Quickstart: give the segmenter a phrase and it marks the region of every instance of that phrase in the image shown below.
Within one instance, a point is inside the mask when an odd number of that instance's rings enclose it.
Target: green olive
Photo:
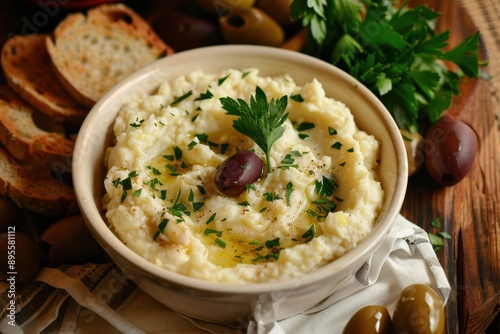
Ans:
[[[0,195],[0,233],[8,230],[8,226],[13,226],[22,221],[22,209],[17,206],[9,197]]]
[[[292,21],[291,16],[291,5],[294,0],[259,0],[257,6],[257,7],[265,12],[275,20],[279,24],[283,27],[286,28],[290,27],[298,23],[298,21]]]
[[[437,293],[433,289],[426,285],[422,284],[416,284],[406,287],[400,294],[393,316],[393,327],[396,334],[400,333],[413,334],[411,333],[428,334],[437,334],[444,333],[445,329],[444,308],[443,302]]]
[[[411,132],[405,129],[400,129],[406,149],[408,161],[408,175],[416,174],[424,164],[425,157],[425,153],[423,147],[424,140],[421,134],[417,132]]]
[[[21,283],[27,283],[37,274],[41,266],[41,252],[37,242],[35,240],[31,234],[10,228],[8,231],[0,234],[0,280],[14,281]]]
[[[390,315],[386,307],[381,305],[371,305],[362,308],[353,315],[344,328],[342,334],[356,334],[360,333],[367,334],[387,334],[391,333],[392,324]]]
[[[232,44],[251,44],[271,46],[278,46],[284,42],[285,34],[282,27],[268,15],[262,11],[256,8],[252,8],[248,10],[236,10],[226,15],[220,19],[220,25],[222,34],[226,42]]]
[[[242,9],[249,9],[253,7],[256,0],[196,0],[199,7],[205,12],[213,16],[221,17],[235,10]]]

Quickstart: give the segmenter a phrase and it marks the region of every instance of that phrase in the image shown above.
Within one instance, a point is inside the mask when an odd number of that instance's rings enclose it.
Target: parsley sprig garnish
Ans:
[[[220,98],[223,109],[227,111],[227,115],[240,116],[233,121],[233,127],[239,132],[253,140],[265,153],[268,173],[271,173],[270,158],[270,154],[271,148],[275,141],[281,137],[284,132],[283,122],[288,118],[288,113],[285,113],[288,101],[288,97],[284,96],[277,100],[273,98],[269,103],[263,90],[257,86],[255,96],[251,96],[249,105],[242,99],[235,100],[230,97],[226,97]]]

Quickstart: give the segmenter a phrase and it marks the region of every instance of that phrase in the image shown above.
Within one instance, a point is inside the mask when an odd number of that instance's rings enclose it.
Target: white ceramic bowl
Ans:
[[[165,305],[176,311],[195,318],[222,323],[240,323],[259,317],[278,320],[294,315],[316,304],[331,294],[363,264],[377,248],[390,229],[401,207],[405,195],[407,180],[407,158],[402,136],[388,111],[370,91],[353,78],[337,68],[315,58],[296,52],[277,48],[239,45],[209,47],[182,52],[164,58],[140,70],[120,83],[101,99],[89,113],[79,132],[74,151],[73,162],[73,183],[82,214],[91,232],[99,243],[116,263],[140,288]],[[136,254],[120,241],[108,227],[100,204],[104,193],[103,181],[105,176],[103,156],[111,142],[113,122],[121,105],[134,97],[153,92],[163,80],[171,80],[196,68],[209,73],[217,73],[228,68],[242,68],[257,67],[262,75],[290,74],[298,84],[304,84],[316,78],[322,83],[328,96],[342,101],[351,109],[358,127],[375,136],[381,144],[380,177],[385,196],[383,209],[371,233],[355,248],[338,259],[315,271],[295,279],[279,282],[237,285],[213,283],[180,275],[155,265]]]

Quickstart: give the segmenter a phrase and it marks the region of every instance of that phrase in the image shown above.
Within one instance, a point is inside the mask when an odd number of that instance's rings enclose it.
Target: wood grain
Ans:
[[[442,228],[453,236],[437,254],[451,284],[453,291],[447,306],[447,319],[448,333],[483,333],[499,313],[500,306],[500,142],[497,121],[492,103],[489,82],[480,80],[465,80],[461,86],[461,95],[456,97],[450,112],[471,126],[479,137],[480,146],[474,165],[468,176],[455,186],[445,188],[435,185],[424,170],[410,178],[408,190],[403,208],[402,214],[428,231],[437,232],[429,223],[438,216],[442,218]],[[459,5],[457,1],[413,0],[412,5],[426,4],[442,14],[437,26],[438,31],[451,30],[450,48],[477,31],[469,16]]]
[[[432,220],[438,217],[442,218],[442,228],[453,236],[437,254],[451,284],[453,291],[446,309],[448,333],[483,333],[497,316],[500,310],[500,141],[498,129],[498,122],[490,93],[490,82],[478,80],[466,80],[461,87],[461,95],[456,97],[450,112],[471,126],[478,135],[480,146],[475,163],[469,175],[456,186],[445,188],[436,185],[424,170],[410,177],[407,194],[402,210],[403,215],[429,232],[439,232],[430,225]],[[471,19],[459,5],[457,0],[411,0],[411,6],[425,4],[442,13],[436,29],[440,31],[451,29],[450,47],[454,46],[464,38],[477,31]],[[38,9],[34,8],[28,13],[14,1],[0,0],[0,19],[4,24],[0,26],[0,43],[10,34],[27,28],[20,17],[30,19]],[[154,1],[138,4],[134,1],[124,1],[141,13],[147,12],[149,8],[165,5],[164,1]],[[64,13],[61,11],[43,26],[36,26],[37,32],[50,31]],[[498,324],[494,329],[490,329],[491,333],[498,333]]]

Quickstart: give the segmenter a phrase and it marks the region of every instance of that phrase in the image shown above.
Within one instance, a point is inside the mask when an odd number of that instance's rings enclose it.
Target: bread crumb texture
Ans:
[[[122,4],[109,4],[96,7],[88,11],[86,15],[80,12],[68,15],[55,29],[53,38],[47,40],[47,48],[53,64],[62,82],[79,100],[87,105],[91,105],[97,101],[118,82],[145,65],[173,52],[156,34],[148,24],[133,10]]]

